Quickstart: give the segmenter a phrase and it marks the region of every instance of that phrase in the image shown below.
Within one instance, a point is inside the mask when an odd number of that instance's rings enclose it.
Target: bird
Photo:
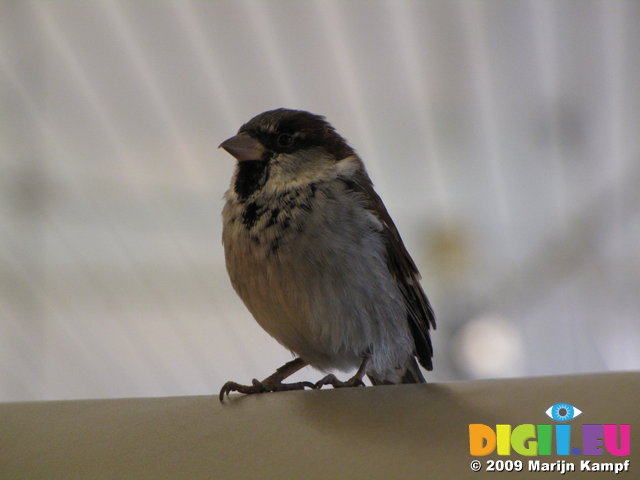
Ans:
[[[254,379],[250,385],[227,381],[219,392],[220,402],[231,392],[247,394],[292,390],[319,389],[326,385],[336,388],[362,386],[365,374],[373,385],[426,382],[418,364],[432,371],[433,350],[430,333],[436,326],[434,311],[420,283],[421,276],[372,182],[359,155],[323,116],[302,110],[279,108],[261,113],[241,126],[237,134],[221,143],[220,147],[237,159],[229,188],[224,196],[222,240],[226,266],[232,286],[259,325],[296,357],[262,381]],[[320,380],[284,383],[284,379],[308,365],[328,374]],[[353,376],[343,381],[327,371],[350,371],[357,369]]]

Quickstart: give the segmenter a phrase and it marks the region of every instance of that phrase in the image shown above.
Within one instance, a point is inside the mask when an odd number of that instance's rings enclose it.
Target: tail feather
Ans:
[[[415,358],[413,356],[407,366],[407,368],[401,379],[401,383],[405,384],[420,383],[426,383],[426,381]]]

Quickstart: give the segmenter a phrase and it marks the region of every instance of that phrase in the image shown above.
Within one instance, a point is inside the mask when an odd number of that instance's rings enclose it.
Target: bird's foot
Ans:
[[[363,357],[360,366],[355,374],[351,378],[346,381],[341,381],[333,374],[329,374],[314,384],[314,389],[320,389],[325,385],[331,385],[335,388],[341,388],[365,386],[363,379],[368,364],[370,360],[370,354],[368,351]]]
[[[352,387],[365,386],[361,376],[357,374],[352,377],[346,381],[342,381],[337,378],[334,374],[329,374],[314,384],[314,389],[321,389],[325,385],[330,385],[336,388],[343,388]]]
[[[244,394],[252,394],[283,391],[300,390],[304,390],[305,386],[307,388],[313,389],[316,387],[313,383],[305,381],[293,383],[271,382],[254,379],[252,381],[252,385],[244,385],[231,381],[226,382],[220,391],[219,396],[220,402],[224,402],[224,397],[229,395],[232,392],[238,392]]]

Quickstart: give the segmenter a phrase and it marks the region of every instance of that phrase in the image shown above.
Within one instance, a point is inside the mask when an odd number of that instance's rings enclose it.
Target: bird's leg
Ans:
[[[225,383],[220,391],[219,396],[220,403],[224,401],[224,396],[234,391],[245,394],[250,394],[270,392],[294,390],[303,390],[305,387],[314,388],[314,384],[310,382],[300,382],[288,384],[281,383],[282,381],[308,364],[308,363],[301,358],[296,358],[277,369],[275,373],[261,381],[253,378],[252,385],[244,385],[230,381]]]
[[[335,388],[342,388],[349,387],[364,386],[363,377],[370,359],[370,355],[366,354],[363,358],[362,362],[358,370],[351,378],[346,381],[340,381],[334,374],[329,374],[320,380],[315,384],[314,389],[321,389],[325,385],[331,385]]]

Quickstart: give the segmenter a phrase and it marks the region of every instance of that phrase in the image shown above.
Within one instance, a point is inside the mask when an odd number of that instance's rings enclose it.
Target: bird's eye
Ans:
[[[551,418],[556,421],[569,421],[580,415],[583,412],[576,407],[569,404],[563,403],[558,403],[551,406],[545,413]]]
[[[277,142],[280,147],[288,147],[292,145],[294,140],[293,136],[285,133],[278,135]]]

